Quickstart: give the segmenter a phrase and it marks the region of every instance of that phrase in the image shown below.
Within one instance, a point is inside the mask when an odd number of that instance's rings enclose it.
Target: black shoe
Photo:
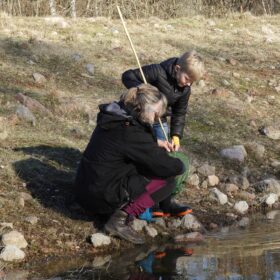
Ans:
[[[110,218],[108,222],[105,225],[105,231],[111,235],[119,237],[135,244],[143,244],[145,243],[145,239],[131,227],[131,222],[129,218],[128,214],[123,211],[119,210],[117,210]]]
[[[169,216],[177,217],[181,217],[186,215],[192,213],[192,210],[190,206],[186,205],[181,205],[174,202],[171,202],[168,208],[166,209],[155,208],[152,213],[153,215],[153,217],[171,217]]]

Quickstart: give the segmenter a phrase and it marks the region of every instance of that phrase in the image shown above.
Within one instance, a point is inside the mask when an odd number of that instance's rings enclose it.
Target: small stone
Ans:
[[[170,219],[168,222],[168,228],[173,229],[175,229],[181,226],[181,220],[179,219]]]
[[[275,140],[279,140],[280,138],[280,129],[278,127],[268,126],[269,127],[265,127],[261,129],[262,133],[266,135],[269,138]]]
[[[250,193],[246,191],[242,190],[244,191],[241,191],[237,193],[237,197],[243,200],[247,201],[251,201],[255,200],[256,196],[254,193]]]
[[[16,115],[17,115],[19,119],[24,120],[28,122],[32,123],[32,124],[34,127],[36,123],[36,119],[32,112],[26,107],[22,105],[19,105],[16,110]]]
[[[199,232],[190,232],[192,233],[182,234],[178,235],[174,237],[174,241],[177,242],[202,242],[204,240],[204,236]]]
[[[31,196],[29,193],[21,192],[19,194],[19,197],[23,198],[26,202],[27,201],[33,200],[32,194]]]
[[[250,224],[250,219],[247,217],[243,217],[238,223],[239,227],[245,228],[246,227]]]
[[[211,27],[216,25],[215,21],[214,21],[210,19],[208,20],[207,21],[208,26],[212,26]]]
[[[25,205],[25,201],[21,196],[18,200],[18,205],[23,208]]]
[[[99,247],[111,244],[111,240],[108,236],[101,233],[94,233],[96,234],[92,234],[90,238],[91,242],[94,247]]]
[[[231,85],[232,84],[228,81],[224,79],[223,81],[222,79],[222,85],[226,87]]]
[[[232,73],[233,77],[238,78],[240,78],[240,74],[235,72]]]
[[[2,237],[2,242],[5,246],[8,245],[12,245],[16,246],[21,249],[22,248],[26,248],[28,244],[25,239],[23,235],[20,232],[16,231],[11,231],[11,232],[3,234]]]
[[[278,160],[272,160],[271,162],[271,166],[275,168],[280,167],[280,161]]]
[[[266,197],[265,202],[268,206],[272,206],[274,203],[278,201],[278,195],[274,194],[275,193],[271,193]]]
[[[74,55],[73,53],[72,59],[76,62],[77,62],[81,61],[82,57],[79,53],[75,53]]]
[[[234,206],[234,208],[237,212],[241,214],[245,214],[248,211],[249,207],[248,203],[245,201],[238,201],[240,202],[236,202]]]
[[[198,175],[196,174],[191,175],[189,178],[188,177],[187,183],[192,186],[199,186],[200,180]]]
[[[257,159],[261,160],[264,156],[265,151],[265,147],[263,145],[256,143],[249,143],[247,144],[246,145],[246,149],[248,152],[248,153],[252,155]]]
[[[229,178],[229,182],[238,186],[243,190],[245,190],[249,188],[250,184],[246,176],[230,176]]]
[[[211,187],[215,186],[219,184],[219,178],[215,175],[210,175],[209,177],[208,175],[207,181],[209,186]]]
[[[209,228],[213,230],[218,228],[218,225],[215,223],[210,223]]]
[[[1,226],[0,232],[1,230],[2,229],[7,228],[13,229],[13,223],[9,223],[3,222],[1,223],[0,224],[0,228]]]
[[[94,74],[94,65],[89,63],[88,65],[87,63],[85,67],[89,75],[93,76]]]
[[[201,185],[202,190],[203,189],[207,189],[208,187],[208,180],[204,180]]]
[[[280,93],[280,85],[276,87],[275,88],[276,92],[279,93]]]
[[[226,213],[226,216],[233,220],[236,220],[238,217],[236,214],[232,213]]]
[[[116,35],[120,33],[119,32],[117,29],[113,28],[112,27],[111,32],[114,34],[112,35]]]
[[[37,223],[38,222],[38,218],[35,216],[29,216],[24,219],[24,220],[29,223],[33,225]]]
[[[228,198],[226,194],[222,193],[221,191],[216,188],[214,188],[210,190],[210,196],[217,201],[222,205],[226,204],[228,202]]]
[[[226,60],[226,62],[233,66],[237,65],[238,61],[232,58],[230,58]]]
[[[155,218],[155,224],[164,228],[166,227],[166,224],[164,219],[162,218]]]
[[[238,186],[237,186],[234,184],[228,183],[230,184],[226,184],[224,188],[226,193],[229,194],[235,194],[237,193],[239,189]]]
[[[186,215],[182,218],[181,225],[182,228],[185,229],[194,231],[199,230],[203,227],[202,226],[201,224],[194,215],[190,214],[189,214],[187,215]]]
[[[107,256],[96,256],[93,261],[92,263],[92,267],[96,268],[100,268],[104,266],[106,264],[111,261],[111,256],[109,255]]]
[[[210,165],[206,163],[207,164],[204,164],[197,169],[198,173],[201,174],[201,175],[206,177],[211,175],[215,175],[215,167]]]
[[[271,178],[258,182],[252,186],[256,191],[257,192],[269,192],[277,194],[279,197],[280,195],[280,183],[279,181],[272,178]]]
[[[5,261],[12,261],[21,260],[25,258],[25,254],[21,249],[14,245],[6,245],[2,251],[1,251],[0,255],[0,259],[4,260]]]
[[[142,231],[145,226],[147,226],[147,221],[138,219],[134,219],[132,224],[132,228],[136,231],[138,232]]]
[[[3,141],[7,139],[8,138],[8,134],[7,130],[6,130],[2,128],[1,127],[0,134],[0,140]]]
[[[206,87],[205,86],[205,81],[204,80],[200,80],[198,83],[198,86],[202,88]]]
[[[267,219],[272,220],[273,220],[277,217],[275,216],[279,216],[280,214],[280,210],[275,210],[268,212],[266,215]]]
[[[33,73],[33,77],[36,83],[41,84],[45,84],[47,81],[45,77],[46,76],[41,75],[43,74],[37,73]]]
[[[247,153],[244,146],[242,145],[235,145],[237,146],[232,146],[232,147],[221,150],[220,155],[221,153],[221,156],[231,160],[236,160],[240,162],[243,162],[245,159],[247,155]]]
[[[157,236],[158,234],[157,230],[153,227],[148,225],[147,225],[144,227],[146,232],[149,236],[153,238]]]

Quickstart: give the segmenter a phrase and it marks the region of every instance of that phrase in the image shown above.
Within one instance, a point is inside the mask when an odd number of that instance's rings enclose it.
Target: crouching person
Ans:
[[[175,187],[174,178],[184,172],[184,165],[181,160],[169,156],[165,149],[159,147],[152,131],[152,125],[165,111],[167,103],[166,98],[154,86],[141,84],[136,88],[132,88],[121,97],[120,101],[109,104],[100,105],[100,111],[97,118],[97,125],[91,137],[89,144],[84,152],[77,172],[76,183],[76,193],[78,202],[86,209],[97,214],[105,214],[112,213],[109,220],[105,225],[105,230],[110,234],[124,239],[136,244],[144,243],[142,236],[131,228],[131,222],[148,208],[158,205],[165,212],[171,212],[175,214],[187,210],[182,206],[171,203],[171,194]]]

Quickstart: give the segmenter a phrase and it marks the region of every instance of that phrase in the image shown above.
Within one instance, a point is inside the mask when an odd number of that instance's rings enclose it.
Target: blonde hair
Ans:
[[[179,58],[177,64],[178,65],[180,66],[182,71],[186,73],[189,77],[195,81],[202,79],[206,73],[205,66],[202,58],[195,50],[191,50],[193,51],[186,52],[182,55]]]
[[[137,87],[134,87],[130,89],[125,93],[121,96],[120,100],[124,102],[125,105],[130,105],[133,109],[138,115],[138,118],[142,121],[147,122],[147,114],[148,110],[150,110],[152,106],[154,106],[160,103],[161,104],[160,109],[158,113],[158,117],[160,117],[165,113],[167,105],[167,100],[165,96],[161,93],[159,91],[157,88],[149,84],[141,84]]]

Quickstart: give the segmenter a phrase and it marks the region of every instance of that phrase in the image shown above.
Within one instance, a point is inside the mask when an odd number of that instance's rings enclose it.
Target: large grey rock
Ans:
[[[272,220],[273,220],[278,216],[280,216],[280,210],[273,210],[269,212],[266,214],[267,219]]]
[[[248,201],[252,201],[255,200],[256,196],[254,193],[250,193],[246,191],[241,191],[237,193],[237,197],[240,199],[244,200],[248,202]]]
[[[235,184],[227,183],[229,184],[225,184],[224,189],[227,194],[235,194],[237,193],[239,189],[238,186],[235,185]]]
[[[253,187],[256,191],[257,192],[265,192],[274,193],[280,196],[280,183],[278,180],[271,178],[260,181],[253,185]]]
[[[189,214],[187,215],[186,215],[182,218],[181,225],[182,228],[185,229],[193,231],[200,230],[202,227],[201,223],[200,223],[194,215],[190,214]]]
[[[157,236],[158,234],[157,230],[153,227],[149,225],[147,225],[144,227],[146,232],[148,235],[149,236],[153,238]]]
[[[16,110],[16,113],[19,119],[32,123],[32,124],[34,127],[36,123],[36,119],[32,112],[26,107],[22,105],[19,105]]]
[[[197,169],[198,173],[205,177],[212,175],[215,175],[215,167],[210,165],[206,163],[207,164],[204,164]]]
[[[214,188],[210,190],[210,194],[211,198],[215,199],[217,201],[222,205],[226,204],[228,202],[228,198],[226,194],[222,193],[221,191],[216,188]]]
[[[200,180],[198,175],[197,174],[193,174],[190,176],[189,177],[187,181],[188,184],[192,186],[199,186]]]
[[[235,161],[243,162],[245,159],[247,155],[247,153],[243,145],[235,145],[237,146],[232,146],[232,147],[221,150],[221,152],[220,153],[222,157],[232,160],[237,160]]]
[[[204,236],[199,232],[190,232],[192,233],[182,234],[178,235],[174,237],[174,241],[177,242],[200,242],[204,240]]]
[[[261,159],[264,157],[265,149],[266,148],[262,145],[257,143],[250,143],[246,144],[246,150],[247,150],[249,154],[253,155],[255,158],[260,160]]]
[[[219,184],[219,178],[215,175],[209,175],[207,179],[208,186],[213,187]]]
[[[240,202],[236,202],[234,206],[234,208],[237,212],[241,214],[245,214],[248,211],[249,207],[248,203],[245,201],[238,201]]]
[[[139,232],[142,231],[145,226],[147,226],[147,221],[138,219],[134,219],[132,223],[132,227],[135,231]]]
[[[39,73],[33,73],[33,77],[36,83],[41,84],[47,83],[45,82],[47,81],[45,77],[45,76]]]
[[[21,260],[25,258],[25,253],[20,249],[16,246],[14,245],[6,245],[2,251],[1,251],[0,255],[0,259],[4,260],[5,261],[12,261]]]
[[[269,138],[275,140],[279,140],[280,138],[280,128],[278,127],[270,126],[268,126],[264,128],[263,127],[262,132]]]
[[[268,194],[265,198],[265,203],[269,206],[271,206],[278,201],[278,195],[274,193],[272,193]]]
[[[165,220],[162,218],[155,218],[155,224],[161,226],[159,227],[165,228],[166,226]]]
[[[2,237],[2,242],[5,246],[9,245],[13,245],[16,246],[21,249],[22,248],[26,248],[28,244],[24,237],[20,232],[16,231],[11,231],[11,232],[3,234]]]
[[[244,217],[238,222],[238,226],[243,228],[247,227],[250,223],[250,219],[248,217]]]
[[[109,245],[111,242],[111,240],[109,236],[105,235],[102,233],[94,233],[96,234],[92,234],[90,238],[91,242],[94,247],[99,247]]]
[[[87,63],[85,67],[89,75],[93,76],[94,74],[94,65],[89,63],[88,64]]]

